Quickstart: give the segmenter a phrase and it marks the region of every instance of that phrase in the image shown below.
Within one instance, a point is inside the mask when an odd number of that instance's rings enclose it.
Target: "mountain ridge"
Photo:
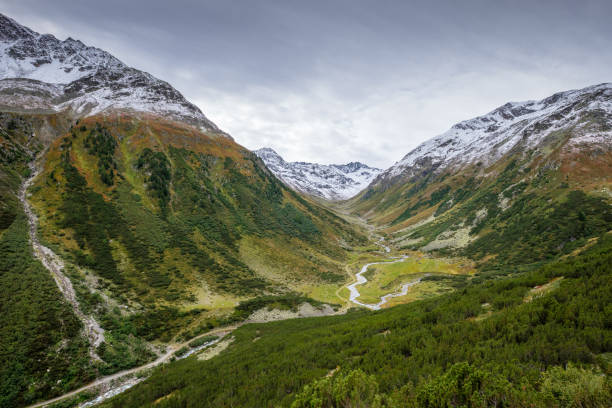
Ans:
[[[80,41],[69,38],[63,41],[50,34],[40,34],[20,24],[8,17],[0,14],[0,105],[32,110],[43,109],[51,111],[69,111],[73,116],[82,117],[112,110],[124,110],[132,112],[145,112],[169,117],[206,130],[225,134],[193,104],[185,99],[183,95],[169,84],[148,73],[128,66],[106,51],[86,45]]]
[[[605,230],[612,220],[609,204],[612,192],[612,84],[604,83],[577,90],[560,92],[538,101],[508,103],[484,115],[458,123],[446,132],[423,143],[375,179],[367,189],[349,202],[350,211],[369,220],[390,235],[390,240],[396,247],[465,256],[490,267],[506,263],[515,264],[542,261],[579,247]]]
[[[571,147],[582,143],[611,145],[612,138],[612,83],[603,83],[579,89],[559,92],[541,100],[532,100],[521,102],[509,102],[483,115],[457,123],[447,131],[426,141],[414,149],[374,180],[373,184],[388,182],[398,177],[409,177],[415,175],[420,169],[429,168],[438,171],[451,167],[458,169],[465,165],[479,163],[485,167],[498,160],[513,149],[523,146],[527,149],[536,147],[552,132],[572,126],[583,133],[572,135]],[[604,128],[594,130],[580,125],[585,112],[602,112],[601,120],[605,122]]]
[[[340,165],[336,164],[325,165],[305,162],[287,162],[276,152],[270,148],[262,148],[253,152],[261,158],[269,169],[280,179],[291,187],[303,193],[325,199],[336,201],[349,199],[357,194],[367,186],[373,178],[383,171],[359,162],[352,162]]]

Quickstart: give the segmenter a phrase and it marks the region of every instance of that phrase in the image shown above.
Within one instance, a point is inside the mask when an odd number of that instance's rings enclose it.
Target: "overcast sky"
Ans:
[[[203,110],[208,117],[247,148],[272,147],[288,160],[333,163],[359,161],[385,168],[393,164],[421,142],[447,130],[452,124],[487,112],[507,102],[542,98],[559,91],[612,81],[612,1],[516,1],[385,1],[337,0],[279,1],[89,0],[0,0],[0,11],[41,33],[52,33],[62,40],[69,36],[112,53],[126,63],[169,82]]]

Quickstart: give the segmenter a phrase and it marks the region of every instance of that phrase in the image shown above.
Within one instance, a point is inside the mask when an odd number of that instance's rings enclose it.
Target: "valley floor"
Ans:
[[[347,273],[346,280],[337,284],[307,287],[304,293],[319,304],[310,305],[305,299],[294,311],[285,308],[277,309],[279,303],[266,303],[258,309],[254,307],[236,323],[185,338],[176,338],[162,346],[163,350],[154,361],[99,378],[91,383],[58,397],[31,405],[30,408],[46,406],[77,406],[87,407],[99,404],[124,392],[152,375],[155,367],[194,355],[197,360],[208,360],[223,352],[234,340],[234,331],[248,323],[261,323],[305,317],[314,317],[346,314],[350,308],[361,308],[377,310],[415,301],[433,298],[466,287],[475,275],[476,270],[470,261],[463,259],[439,258],[417,251],[400,251],[386,245],[384,238],[378,235],[376,230],[362,220],[343,214],[346,219],[369,231],[370,241],[369,245],[353,249],[344,269]],[[523,302],[527,303],[558,286],[561,278],[557,278],[536,287],[524,295]],[[24,207],[30,219],[32,244],[36,249],[38,244],[36,237],[36,219],[27,203],[25,191],[27,187],[26,181],[22,194]],[[481,305],[481,313],[468,317],[467,321],[480,322],[493,316],[498,305],[492,306],[486,302]],[[53,264],[49,265],[43,256],[43,263],[55,277],[56,273]],[[78,302],[73,302],[77,316],[85,318],[78,308]],[[61,260],[54,254],[54,264],[61,264]],[[252,342],[259,342],[260,336],[254,336]],[[334,310],[328,304],[335,304]],[[62,290],[65,295],[70,291]]]
[[[212,343],[197,348],[190,346],[199,340],[215,336],[226,339],[237,328],[247,323],[257,323],[295,318],[343,314],[351,307],[363,307],[374,310],[429,297],[452,290],[452,286],[442,280],[438,282],[422,282],[431,275],[446,276],[461,274],[465,277],[473,271],[450,261],[432,259],[421,253],[400,253],[385,245],[384,239],[376,235],[373,228],[362,221],[347,217],[350,222],[358,222],[360,226],[370,231],[371,241],[370,245],[354,249],[350,261],[345,265],[345,269],[350,276],[344,283],[309,288],[308,294],[316,301],[342,305],[335,311],[329,307],[314,307],[304,302],[297,312],[287,310],[261,309],[254,312],[245,320],[233,325],[223,327],[200,334],[185,341],[173,341],[163,347],[164,351],[153,361],[140,366],[124,370],[99,378],[88,384],[70,392],[52,399],[34,404],[28,408],[48,406],[58,403],[73,405],[90,406],[97,404],[126,390],[146,378],[154,367],[212,347]],[[27,201],[25,192],[29,183],[38,172],[34,171],[32,177],[25,182],[22,194],[24,207],[32,225],[31,238],[34,248],[41,246],[36,239],[36,218]],[[43,263],[54,276],[61,273],[61,269],[55,266],[63,264],[57,255],[52,254],[54,263],[50,264],[42,257]],[[86,323],[93,319],[80,313],[76,300],[71,303],[80,316]],[[185,350],[192,350],[182,355],[178,354]],[[61,290],[69,296],[70,291]],[[96,338],[89,335],[93,343]],[[433,283],[436,289],[430,288]]]

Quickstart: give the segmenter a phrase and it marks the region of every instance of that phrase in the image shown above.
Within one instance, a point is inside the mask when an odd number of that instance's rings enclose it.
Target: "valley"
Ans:
[[[103,359],[97,355],[101,343],[120,345],[112,336],[117,336],[110,327],[110,339],[105,339],[105,331],[95,319],[93,314],[87,315],[81,310],[80,301],[87,305],[89,311],[104,319],[104,315],[94,312],[83,292],[86,291],[98,296],[98,307],[120,306],[119,299],[111,299],[101,287],[86,283],[88,272],[71,261],[66,262],[50,249],[38,242],[39,224],[38,219],[29,202],[32,198],[36,203],[36,195],[28,192],[33,186],[40,185],[41,174],[50,164],[34,158],[29,165],[30,173],[20,189],[19,197],[30,226],[29,237],[34,249],[34,254],[54,278],[59,290],[73,309],[75,314],[82,323],[84,338],[90,342],[89,353],[93,360],[104,363]],[[245,320],[232,325],[221,324],[220,328],[192,336],[188,335],[183,341],[176,337],[169,341],[154,345],[156,355],[154,360],[132,368],[127,368],[99,378],[92,382],[77,389],[47,401],[31,405],[31,407],[45,406],[74,398],[79,401],[100,393],[96,403],[100,403],[106,398],[127,390],[144,379],[153,368],[177,358],[179,352],[200,339],[215,335],[221,337],[230,335],[232,331],[244,324],[254,320],[252,316],[244,315]],[[386,274],[384,269],[373,274],[369,271],[369,277],[397,280],[408,279],[407,276],[427,275],[426,271],[439,272],[451,268],[450,264],[433,260],[409,260],[408,255],[399,255],[374,235],[371,244],[352,249],[349,259],[353,262],[345,264],[345,269],[350,270],[356,266],[361,268],[361,272],[356,274],[359,284],[362,274],[372,265],[390,266],[394,262],[404,262],[406,267],[399,271],[392,271]],[[382,304],[376,305],[365,304],[360,301],[373,296],[371,290],[360,296],[355,287],[355,283],[349,284],[353,277],[346,277],[336,284],[332,284],[328,290],[333,296],[326,294],[317,295],[318,286],[314,285],[309,289],[314,301],[321,301],[339,305],[337,313],[343,314],[351,304],[361,305],[378,310]],[[377,296],[387,300],[390,295],[380,291],[392,292],[393,304],[402,303],[403,297],[407,295],[410,284],[402,284],[401,297],[395,294],[393,285],[386,284],[385,288],[379,288]],[[283,305],[276,298],[271,298],[271,303],[262,309],[251,309],[255,312],[266,309],[271,310]],[[220,308],[211,310],[215,313],[223,311],[225,303],[231,304],[231,298],[221,297]],[[373,227],[360,221],[358,226],[372,233]],[[377,263],[368,263],[361,267],[360,262],[372,259],[380,259]],[[78,294],[72,285],[71,278],[75,280],[81,289]],[[289,313],[286,317],[273,317],[272,320],[297,317],[297,315]],[[48,204],[53,196],[46,191],[44,202]],[[347,299],[342,297],[343,291],[350,291],[352,295]],[[203,321],[198,319],[187,327],[195,327]],[[64,270],[72,270],[70,277],[64,274]],[[42,157],[53,157],[47,152],[43,152]],[[418,294],[411,297],[410,301],[420,298]],[[123,339],[124,344],[129,345],[131,341]],[[38,201],[38,208],[42,208],[42,202]],[[135,360],[132,364],[138,364]]]
[[[289,240],[279,240],[275,233],[267,234],[265,224],[245,220],[255,209],[240,207],[254,198],[231,204],[236,193],[245,194],[239,173],[231,171],[234,159],[208,167],[203,191],[217,195],[229,212],[220,219],[226,233],[197,228],[197,211],[181,200],[198,198],[186,188],[185,180],[197,183],[202,154],[209,155],[215,150],[188,152],[209,144],[209,149],[232,149],[232,140],[205,135],[168,139],[159,154],[153,153],[169,130],[176,136],[188,130],[167,122],[124,116],[95,117],[83,119],[43,150],[37,162],[32,152],[24,163],[28,171],[18,195],[29,225],[29,237],[36,256],[55,280],[60,294],[66,298],[80,324],[89,359],[97,362],[89,380],[79,383],[80,387],[31,406],[105,404],[106,398],[117,398],[155,380],[156,370],[181,364],[183,353],[191,363],[215,348],[216,339],[195,347],[190,346],[213,335],[234,340],[250,326],[274,325],[277,320],[302,318],[299,320],[352,319],[363,314],[355,308],[371,309],[375,313],[438,299],[456,299],[455,293],[533,274],[542,265],[525,263],[496,270],[460,251],[400,246],[405,234],[429,226],[425,222],[395,230],[392,223],[381,224],[363,218],[351,202],[338,203],[305,200],[256,169],[257,162],[247,161],[240,171],[247,169],[277,190],[298,210],[310,214],[305,219],[293,212],[287,220],[283,207],[270,206],[273,211],[265,215],[268,222],[278,216],[279,230],[288,232]],[[193,255],[221,266],[229,259],[244,267],[231,274],[226,282],[201,270]],[[484,322],[503,314],[506,306],[518,304],[511,299],[480,302],[491,305],[467,317],[471,322]],[[601,200],[590,198],[593,208],[587,217],[608,217]],[[228,340],[210,361],[216,361],[243,343]],[[339,247],[317,243],[310,236],[338,236]],[[181,234],[190,234],[195,245],[189,244],[173,231],[182,223]],[[239,273],[260,279],[264,286],[251,286]],[[28,115],[14,115],[24,123],[34,123]],[[483,216],[476,214],[472,225],[477,226]],[[164,188],[164,173],[173,175]],[[582,254],[580,248],[569,246],[573,254]],[[590,240],[602,243],[608,239],[600,236]],[[303,304],[316,312],[301,312]],[[532,299],[523,292],[510,295]],[[147,259],[148,270],[137,263]],[[571,204],[585,212],[588,206]],[[111,145],[112,156],[104,152]],[[541,278],[543,288],[550,284]],[[543,297],[528,303],[546,301]]]
[[[37,33],[0,13],[0,407],[289,407],[293,408],[612,407],[612,161],[612,83],[606,83],[560,92],[540,100],[506,103],[488,113],[453,125],[449,130],[420,144],[385,171],[353,160],[341,165],[286,161],[269,147],[251,151],[225,132],[167,82],[129,66],[107,52],[75,40]],[[278,102],[284,117],[292,109]],[[397,152],[386,144],[388,159]]]
[[[387,304],[397,305],[423,298],[423,291],[411,287],[421,283],[422,278],[430,276],[430,272],[442,276],[456,272],[451,264],[433,259],[410,260],[409,255],[393,256],[391,248],[383,243],[382,239],[371,240],[374,245],[355,253],[353,257],[360,259],[384,257],[381,261],[366,263],[355,276],[357,282],[350,284],[346,283],[338,287],[334,286],[335,294],[330,303],[342,303],[335,311],[328,307],[330,312],[319,313],[309,304],[306,298],[299,308],[301,313],[291,312],[273,299],[273,303],[261,309],[254,309],[253,313],[244,320],[232,325],[227,325],[189,338],[181,342],[177,338],[160,348],[160,353],[155,360],[140,366],[123,370],[100,378],[75,390],[49,400],[30,405],[27,408],[34,408],[59,404],[77,405],[81,407],[93,406],[122,393],[146,379],[154,368],[169,362],[189,357],[193,354],[204,355],[204,351],[214,348],[216,343],[226,338],[232,339],[232,332],[245,324],[249,324],[318,316],[344,315],[352,304],[376,310]],[[361,295],[355,286],[368,283],[363,273],[368,272],[370,279],[390,279],[384,268],[401,262],[407,264],[399,272],[391,271],[392,279],[401,282],[409,276],[419,276],[416,280],[401,284],[400,292],[378,293],[375,298],[381,300],[374,304],[364,303],[373,296],[372,291],[365,291],[365,285]],[[92,346],[97,347],[104,339],[104,332],[91,317],[82,315],[73,290],[70,285],[69,299],[78,317],[83,320],[86,338],[90,339]],[[46,247],[45,256],[41,256],[41,261],[50,272],[59,274],[61,280],[57,282],[59,289],[64,293],[63,285],[70,284],[70,280],[61,273],[63,262]],[[36,237],[36,216],[32,213],[26,198],[27,187],[39,172],[34,170],[31,177],[26,180],[22,189],[22,202],[31,223],[34,227],[31,232],[31,239],[35,249],[37,244]],[[348,301],[340,294],[345,291],[351,292]],[[303,306],[307,306],[314,311],[302,314]],[[373,265],[382,266],[384,270],[370,270]],[[380,247],[381,251],[371,251],[376,246]],[[393,285],[386,284],[386,290],[392,289]],[[453,291],[451,287],[445,287],[445,291]],[[101,360],[96,354],[91,356],[96,359]],[[313,300],[321,301],[314,295]],[[99,331],[89,331],[97,327]],[[424,297],[436,296],[432,294]]]

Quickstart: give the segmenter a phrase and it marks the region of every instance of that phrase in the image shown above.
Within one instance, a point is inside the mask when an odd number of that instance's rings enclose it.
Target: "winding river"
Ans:
[[[388,302],[389,299],[396,297],[405,296],[407,293],[409,288],[419,283],[425,275],[413,281],[403,284],[400,291],[382,296],[380,301],[375,304],[369,304],[361,302],[357,300],[360,296],[357,286],[365,284],[368,280],[363,275],[371,265],[388,264],[403,262],[408,258],[407,254],[400,257],[392,257],[391,260],[378,262],[368,263],[363,266],[359,273],[356,274],[357,281],[346,287],[350,290],[349,300],[353,303],[367,308],[373,310],[380,310],[383,305]],[[390,248],[382,243],[382,239],[377,242],[378,245],[382,247],[385,253],[390,253]]]

